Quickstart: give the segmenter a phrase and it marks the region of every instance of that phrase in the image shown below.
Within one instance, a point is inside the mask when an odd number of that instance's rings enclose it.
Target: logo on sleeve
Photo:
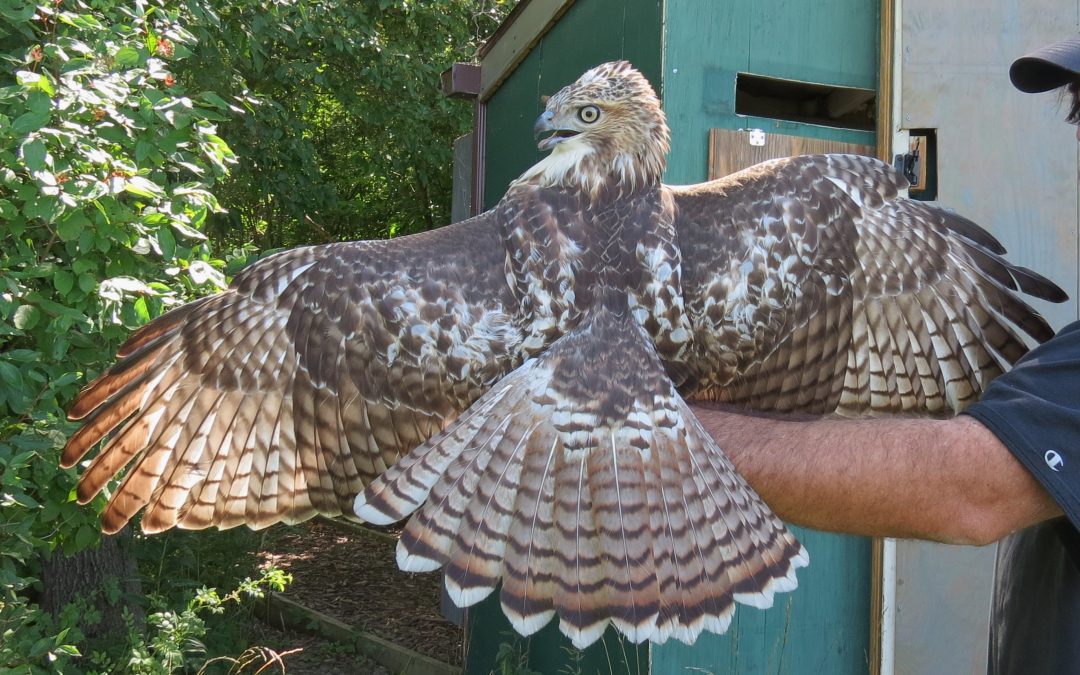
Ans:
[[[1044,456],[1044,460],[1050,469],[1057,472],[1063,467],[1064,461],[1060,454],[1056,451],[1052,450],[1047,450]]]

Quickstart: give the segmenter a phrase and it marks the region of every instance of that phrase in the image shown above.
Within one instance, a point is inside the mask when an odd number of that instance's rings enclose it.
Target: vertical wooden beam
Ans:
[[[871,544],[871,576],[870,633],[868,663],[870,675],[880,675],[882,658],[882,620],[884,605],[883,600],[884,554],[884,539],[875,536]]]
[[[893,132],[892,116],[894,63],[893,59],[895,20],[895,0],[881,0],[880,13],[879,50],[879,68],[876,117],[878,158],[891,163],[893,154],[892,142]]]
[[[877,143],[877,156],[885,162],[892,163],[893,150],[894,50],[896,0],[881,0],[879,23],[879,66],[876,119]],[[871,546],[871,573],[870,632],[868,663],[870,675],[882,675],[883,632],[884,614],[887,610],[885,601],[885,540],[875,536]]]
[[[478,215],[483,209],[483,197],[486,139],[486,103],[479,98],[482,65],[478,63],[455,63],[441,74],[441,86],[444,97],[474,99],[474,114],[470,163],[470,183],[467,189],[467,217]],[[457,211],[457,203],[453,211]]]
[[[487,127],[487,103],[477,98],[474,116],[474,139],[472,184],[471,215],[478,215],[485,209],[484,198],[486,167]]]

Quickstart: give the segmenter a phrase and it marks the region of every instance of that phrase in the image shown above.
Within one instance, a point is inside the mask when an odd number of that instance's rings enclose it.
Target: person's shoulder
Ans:
[[[1038,345],[1016,363],[1014,370],[1039,364],[1046,365],[1053,363],[1061,365],[1066,362],[1080,365],[1080,319],[1067,325],[1061,329],[1049,340],[1042,344]]]
[[[1075,336],[1080,335],[1080,320],[1071,322],[1056,333],[1055,337]]]

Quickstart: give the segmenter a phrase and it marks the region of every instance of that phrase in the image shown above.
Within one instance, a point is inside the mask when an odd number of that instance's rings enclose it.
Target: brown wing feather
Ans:
[[[959,410],[976,399],[989,381],[1028,350],[1019,330],[1042,342],[1054,333],[1041,316],[1017,296],[1021,293],[1056,302],[1065,299],[1065,293],[1049,280],[1003,259],[1001,243],[969,220],[940,208],[896,196],[906,183],[891,167],[871,158],[843,154],[774,160],[714,182],[672,190],[678,209],[687,307],[694,325],[696,352],[683,390],[694,395],[767,410],[855,414],[904,412],[945,413]]]
[[[401,456],[441,428],[515,363],[511,343],[521,340],[511,320],[514,311],[503,271],[504,249],[497,219],[487,215],[438,231],[385,242],[358,242],[292,250],[263,260],[241,273],[227,292],[177,308],[136,332],[120,351],[121,360],[79,394],[70,415],[85,422],[65,447],[63,465],[75,465],[102,439],[108,440],[79,481],[79,500],[88,501],[128,464],[132,465],[103,515],[104,530],[116,531],[145,506],[144,531],[244,524],[259,528],[280,521],[295,522],[316,514],[348,514],[355,494]]]

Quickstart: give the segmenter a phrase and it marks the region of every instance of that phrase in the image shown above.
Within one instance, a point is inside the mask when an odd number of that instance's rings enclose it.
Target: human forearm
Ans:
[[[1041,487],[987,428],[965,415],[951,420],[901,419],[853,420],[824,419],[800,421],[748,416],[701,404],[694,406],[695,413],[742,474],[780,516],[792,522],[819,529],[867,535],[922,538],[953,543],[989,543],[1011,531],[1060,514],[1060,510]]]

